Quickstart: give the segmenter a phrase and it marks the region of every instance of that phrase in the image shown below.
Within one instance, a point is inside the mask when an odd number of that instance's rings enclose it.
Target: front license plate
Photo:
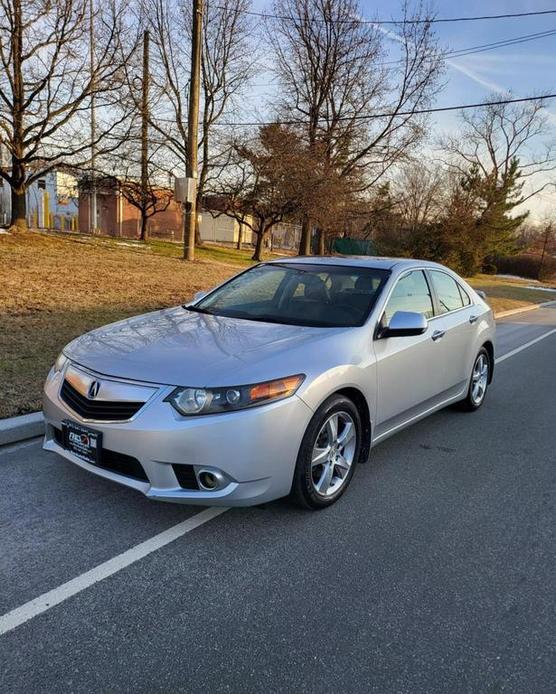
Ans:
[[[84,427],[72,421],[66,420],[62,424],[64,447],[84,461],[94,464],[100,464],[102,445],[102,432],[95,431]]]

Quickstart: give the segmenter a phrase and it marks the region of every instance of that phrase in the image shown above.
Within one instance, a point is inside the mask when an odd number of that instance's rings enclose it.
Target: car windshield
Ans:
[[[191,310],[214,315],[285,324],[321,327],[343,327],[358,326],[364,323],[379,295],[389,274],[387,270],[373,268],[295,263],[282,263],[262,264],[236,277],[201,300],[194,306],[187,306]]]

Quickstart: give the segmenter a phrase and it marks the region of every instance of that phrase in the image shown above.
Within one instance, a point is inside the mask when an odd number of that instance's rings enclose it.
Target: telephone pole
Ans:
[[[145,30],[143,36],[143,63],[142,86],[141,123],[141,232],[140,236],[143,241],[147,239],[147,218],[146,214],[148,202],[148,123],[149,110],[148,106],[149,82],[149,31]]]
[[[97,200],[95,174],[96,160],[95,162],[96,133],[95,96],[94,61],[94,7],[93,0],[89,0],[89,50],[91,89],[91,106],[90,115],[91,149],[90,184],[89,211],[89,230],[91,234],[95,234],[97,223]]]
[[[189,95],[186,175],[188,179],[194,179],[196,185],[198,173],[198,133],[200,86],[200,76],[202,32],[203,0],[193,0],[193,24],[191,60],[191,71]],[[196,191],[195,189],[186,204],[186,211],[184,223],[184,260],[194,260],[195,250],[195,227],[197,211],[196,206]]]

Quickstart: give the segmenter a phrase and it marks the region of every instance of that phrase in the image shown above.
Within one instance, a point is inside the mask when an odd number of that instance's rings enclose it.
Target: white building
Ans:
[[[214,216],[205,210],[201,215],[200,228],[201,240],[222,243],[237,244],[240,231],[240,224],[233,218],[225,214]],[[274,225],[267,241],[266,245],[271,248],[281,249],[298,249],[301,232],[300,225],[283,222]],[[249,244],[255,244],[255,235],[247,224],[242,224],[242,243]]]
[[[240,228],[239,222],[230,216],[223,214],[216,216],[205,210],[200,216],[200,223],[199,228],[201,239],[205,241],[210,241],[220,243],[224,243],[237,244],[239,238]],[[253,234],[251,230],[247,225],[243,224],[241,227],[242,243],[250,244],[253,240]]]
[[[70,174],[59,170],[54,170],[45,174],[31,184],[26,191],[27,222],[30,227],[35,228],[66,230],[77,230],[78,208],[78,195],[76,178]],[[0,226],[6,226],[10,223],[11,211],[11,188],[5,180],[0,179]],[[6,166],[5,161],[1,161],[0,153],[0,165]]]

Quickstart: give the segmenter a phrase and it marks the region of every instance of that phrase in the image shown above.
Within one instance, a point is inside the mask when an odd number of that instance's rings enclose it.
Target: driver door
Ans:
[[[444,329],[442,325],[443,317],[434,320],[423,334],[414,336],[375,338],[374,347],[377,363],[377,422],[375,426],[375,438],[392,429],[397,427],[439,401],[443,387],[438,372],[441,363],[442,339],[436,337]],[[388,300],[381,318],[381,323],[386,326],[396,311],[408,311],[422,313],[428,320],[434,316],[434,307],[431,290],[425,273],[420,270],[412,270],[399,278]]]

